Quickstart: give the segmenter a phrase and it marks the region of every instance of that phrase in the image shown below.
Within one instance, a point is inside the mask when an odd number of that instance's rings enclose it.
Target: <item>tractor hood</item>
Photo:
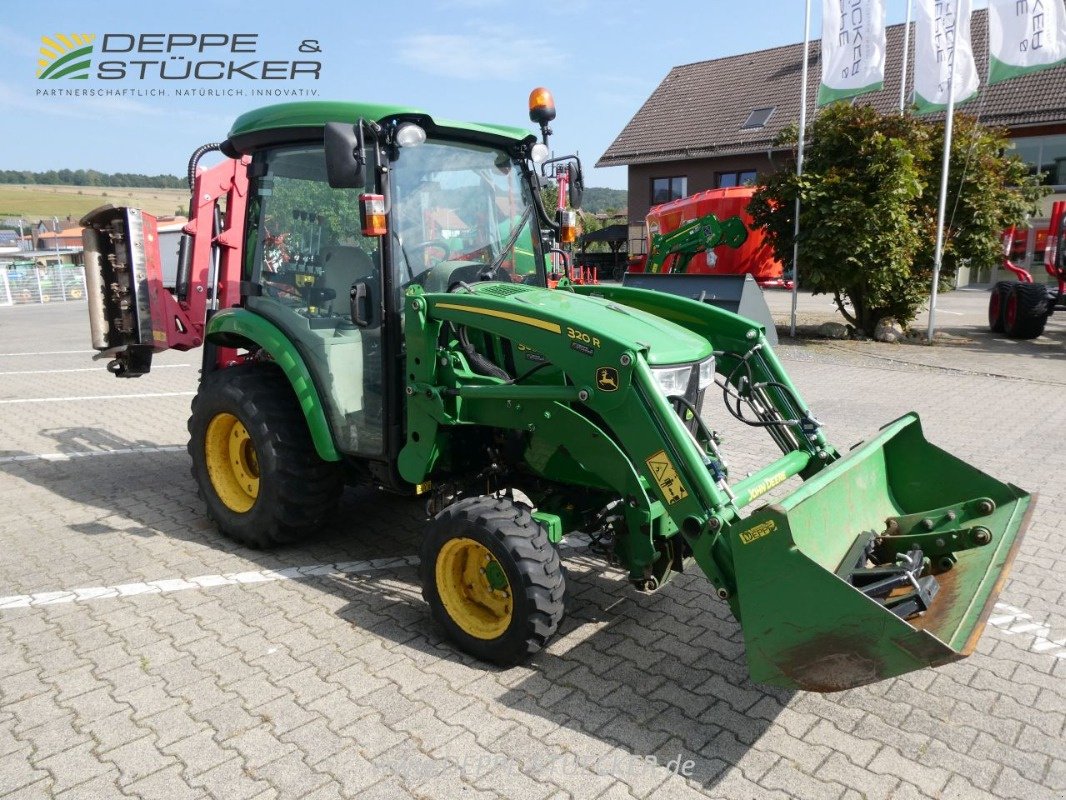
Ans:
[[[655,366],[700,361],[711,355],[713,348],[709,341],[685,328],[657,316],[592,295],[582,295],[564,290],[494,283],[484,283],[473,287],[475,296],[502,300],[499,306],[501,313],[512,313],[559,325],[562,334],[572,339],[582,339],[586,336],[613,340],[623,346],[645,352],[648,363]],[[459,300],[467,295],[452,293],[449,297]],[[512,307],[503,311],[504,306]]]

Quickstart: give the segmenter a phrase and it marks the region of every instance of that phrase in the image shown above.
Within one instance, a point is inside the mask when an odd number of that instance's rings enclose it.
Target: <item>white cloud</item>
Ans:
[[[36,69],[36,62],[41,44],[39,38],[35,40],[9,27],[0,25],[0,49],[22,58],[27,58],[27,71],[31,73]]]
[[[36,95],[37,87],[21,89],[0,81],[0,107],[7,109],[18,109],[46,115],[79,118],[98,118],[101,114],[148,117],[174,114],[172,109],[119,96],[59,96]],[[41,86],[41,91],[55,90],[60,91],[69,87]],[[72,87],[84,91],[86,87]]]
[[[56,86],[62,81],[48,82],[47,86],[37,87],[19,86],[0,81],[0,107],[6,111],[15,110],[30,112],[23,117],[32,125],[35,115],[98,121],[105,118],[116,120],[173,118],[209,122],[217,126],[217,115],[192,108],[175,108],[175,97],[158,97],[140,101],[131,97],[113,96],[49,96],[36,94],[37,89],[46,90],[74,88],[84,91],[91,87],[77,86]]]
[[[600,105],[627,109],[633,112],[645,101],[657,85],[659,81],[632,75],[608,74],[602,73],[594,76],[591,82],[591,99]]]
[[[527,76],[532,73],[543,74],[547,66],[558,68],[568,57],[565,51],[550,39],[525,35],[510,27],[479,26],[469,33],[416,34],[399,39],[396,58],[403,64],[436,76],[463,79],[498,79],[509,80]]]
[[[471,9],[485,9],[499,7],[505,6],[506,0],[444,0],[440,3],[444,7],[462,8]]]

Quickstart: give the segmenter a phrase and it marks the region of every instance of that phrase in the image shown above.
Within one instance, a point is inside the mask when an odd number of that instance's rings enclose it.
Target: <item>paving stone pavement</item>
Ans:
[[[27,372],[90,368],[83,306],[0,309],[0,402],[0,413],[0,798],[118,798],[533,798],[1048,798],[1066,798],[1066,553],[1062,530],[1066,500],[1066,391],[1054,382],[981,375],[980,348],[930,350],[938,360],[920,368],[877,357],[891,350],[783,346],[783,361],[837,446],[847,447],[911,408],[920,410],[929,438],[985,470],[1041,495],[998,611],[972,658],[829,696],[756,686],[747,679],[741,630],[703,578],[686,575],[650,597],[632,592],[621,575],[578,547],[565,553],[572,596],[560,636],[528,665],[506,670],[485,667],[451,649],[428,617],[413,565],[424,514],[420,503],[349,490],[335,520],[314,541],[264,554],[223,540],[206,520],[189,474],[184,428],[198,354],[165,353],[150,376],[119,382],[103,372]],[[753,469],[775,454],[759,433],[730,425],[718,399],[708,397],[706,419],[722,427],[735,471]],[[1048,351],[1045,374],[1066,384],[1066,351]]]

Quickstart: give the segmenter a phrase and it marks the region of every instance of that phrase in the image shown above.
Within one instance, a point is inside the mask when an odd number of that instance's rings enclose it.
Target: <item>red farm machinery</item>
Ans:
[[[768,339],[775,345],[777,340],[773,319],[761,290],[765,288],[791,288],[791,282],[784,279],[783,268],[760,230],[754,229],[747,208],[755,191],[750,187],[730,187],[701,192],[650,208],[646,218],[646,254],[634,258],[623,279],[623,285],[666,292],[705,302],[755,320],[766,328]]]
[[[1025,240],[1018,238],[1016,229],[1012,228],[1004,234],[1003,267],[1015,276],[1015,281],[999,281],[992,287],[988,310],[988,324],[992,332],[1001,333],[1012,339],[1033,339],[1043,334],[1048,320],[1056,310],[1066,310],[1066,200],[1053,203],[1051,216],[1047,227],[1036,230],[1035,249],[1038,254],[1043,249],[1043,266],[1048,275],[1055,280],[1053,284],[1037,283],[1031,272],[1015,264],[1012,258],[1017,251],[1016,244],[1021,243],[1021,254],[1025,249]]]

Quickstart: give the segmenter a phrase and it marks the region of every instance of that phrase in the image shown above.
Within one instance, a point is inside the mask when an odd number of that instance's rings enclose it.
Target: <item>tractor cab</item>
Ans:
[[[338,451],[357,459],[393,463],[401,444],[396,434],[389,440],[389,423],[403,418],[403,297],[413,285],[427,292],[469,292],[472,285],[484,282],[546,286],[545,251],[557,227],[541,205],[537,163],[546,159],[547,147],[526,130],[439,120],[414,109],[338,103],[298,103],[260,109],[237,119],[222,150],[227,155],[250,158],[241,304],[275,324],[297,347],[323,397],[327,420]]]
[[[251,158],[248,213],[245,307],[275,324],[298,347],[326,401],[328,420],[341,453],[377,460],[388,455],[385,408],[391,394],[385,384],[401,388],[403,294],[414,284],[432,292],[463,291],[472,284],[487,281],[545,286],[545,277],[537,186],[530,155],[532,139],[448,128],[421,114],[393,114],[368,123],[365,110],[351,109],[356,123],[333,123],[349,133],[319,142],[292,141],[292,132],[274,122],[267,140],[250,145],[261,111],[237,120],[229,144]]]

